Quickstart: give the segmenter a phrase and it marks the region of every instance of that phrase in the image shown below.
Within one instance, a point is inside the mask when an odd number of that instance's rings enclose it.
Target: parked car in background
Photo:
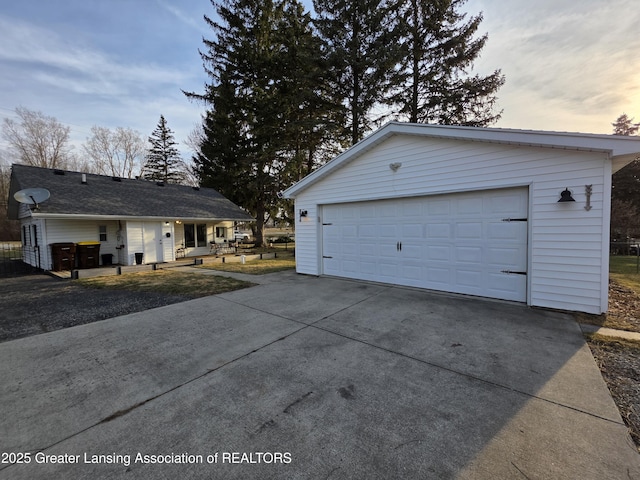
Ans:
[[[250,239],[250,235],[248,233],[242,232],[238,230],[235,230],[234,233],[234,237],[236,241],[238,241],[242,242],[247,241]]]

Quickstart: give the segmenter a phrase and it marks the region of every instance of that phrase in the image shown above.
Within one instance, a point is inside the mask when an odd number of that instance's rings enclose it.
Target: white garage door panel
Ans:
[[[511,189],[345,204],[327,205],[323,207],[323,274],[420,287],[518,301],[526,301],[528,188]]]

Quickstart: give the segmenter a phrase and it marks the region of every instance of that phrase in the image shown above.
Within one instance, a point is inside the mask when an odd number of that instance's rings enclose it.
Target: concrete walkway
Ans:
[[[628,340],[636,341],[640,341],[640,333],[608,328],[587,324],[580,324],[580,327],[584,333],[594,333],[605,336],[609,337],[620,338]]]
[[[527,308],[523,306],[336,279],[308,277],[284,272],[254,287],[0,344],[0,452],[30,453],[30,464],[0,465],[0,479],[88,478],[301,479],[407,478],[504,479],[605,479],[640,478],[640,458],[576,323],[569,315]]]

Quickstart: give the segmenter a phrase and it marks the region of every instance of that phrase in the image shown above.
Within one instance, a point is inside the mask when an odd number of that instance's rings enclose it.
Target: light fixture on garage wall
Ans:
[[[396,162],[389,164],[389,168],[394,172],[396,172],[402,165],[402,163],[400,162]]]
[[[308,213],[307,210],[304,210],[300,209],[299,212],[299,221],[302,221],[302,217],[303,218],[307,217]]]
[[[572,196],[572,192],[567,188],[565,188],[565,190],[560,193],[560,198],[557,202],[575,202],[575,200]]]

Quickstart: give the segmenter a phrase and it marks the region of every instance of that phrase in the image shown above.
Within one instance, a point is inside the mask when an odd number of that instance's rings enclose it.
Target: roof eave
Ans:
[[[233,221],[252,222],[256,220],[250,217],[185,217],[163,216],[134,216],[112,215],[69,214],[53,213],[45,213],[32,211],[31,217],[35,219],[53,219],[76,220],[90,220],[113,221],[117,220],[126,221],[174,221],[178,220],[184,222],[214,222]]]

